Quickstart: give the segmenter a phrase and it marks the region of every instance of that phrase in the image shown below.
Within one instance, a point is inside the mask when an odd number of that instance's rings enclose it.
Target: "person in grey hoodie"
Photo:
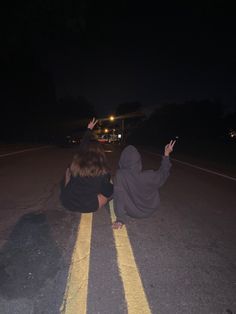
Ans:
[[[164,155],[159,170],[142,170],[142,166],[141,155],[135,147],[131,145],[127,146],[122,152],[119,162],[119,168],[116,173],[114,179],[114,192],[113,197],[115,216],[116,214],[116,221],[112,224],[113,229],[120,229],[127,220],[127,216],[134,218],[146,218],[153,214],[157,209],[160,203],[159,189],[166,181],[169,175],[171,166],[169,156],[173,149],[175,141],[171,141],[165,146]]]

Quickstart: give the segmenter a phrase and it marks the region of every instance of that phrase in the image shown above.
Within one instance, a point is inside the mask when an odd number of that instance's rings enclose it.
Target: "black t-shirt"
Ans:
[[[88,177],[79,177],[81,176],[74,177],[72,176],[68,184],[64,187],[64,182],[62,182],[61,187],[61,196],[60,194],[61,201],[64,207],[72,211],[76,211],[84,213],[93,212],[97,210],[99,206],[97,194],[101,194],[106,197],[110,197],[113,192],[113,186],[110,180],[110,173],[102,176]]]

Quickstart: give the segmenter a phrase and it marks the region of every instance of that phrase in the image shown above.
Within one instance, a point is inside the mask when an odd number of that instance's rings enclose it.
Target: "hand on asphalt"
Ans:
[[[123,223],[119,221],[116,221],[112,224],[112,228],[115,229],[121,229],[122,228],[124,224]]]

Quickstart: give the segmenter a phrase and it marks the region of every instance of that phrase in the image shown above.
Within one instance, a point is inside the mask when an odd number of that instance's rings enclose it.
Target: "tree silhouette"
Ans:
[[[203,141],[211,139],[217,139],[222,132],[222,114],[221,105],[219,102],[215,102],[208,100],[201,101],[196,101],[186,102],[182,104],[166,104],[156,109],[152,115],[144,122],[142,127],[132,136],[140,141],[142,140],[146,142],[153,142],[164,143],[169,140],[175,138],[175,136],[179,136],[182,142],[189,142],[189,140],[198,140]]]

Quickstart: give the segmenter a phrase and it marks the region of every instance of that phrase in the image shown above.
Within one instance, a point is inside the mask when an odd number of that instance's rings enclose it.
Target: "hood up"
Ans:
[[[130,145],[123,150],[119,161],[119,168],[122,169],[130,170],[140,172],[142,169],[142,163],[140,154],[134,146]]]

